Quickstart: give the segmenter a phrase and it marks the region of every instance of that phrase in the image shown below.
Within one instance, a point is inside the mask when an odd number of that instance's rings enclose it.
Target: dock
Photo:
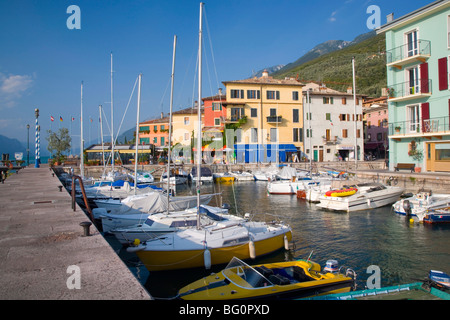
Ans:
[[[0,299],[5,300],[152,300],[152,297],[119,257],[95,226],[91,224],[88,235],[80,224],[90,220],[78,205],[73,211],[70,194],[66,192],[58,178],[46,165],[40,168],[27,167],[8,177],[0,187]]]

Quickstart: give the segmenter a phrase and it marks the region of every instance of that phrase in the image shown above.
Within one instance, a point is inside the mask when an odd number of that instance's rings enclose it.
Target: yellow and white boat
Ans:
[[[238,258],[233,258],[226,268],[220,272],[206,277],[196,281],[180,289],[177,297],[186,300],[220,300],[243,299],[284,299],[301,298],[327,294],[348,292],[353,288],[356,276],[353,270],[348,269],[345,275],[338,272],[321,272],[321,266],[314,262],[301,260],[285,262],[271,263],[253,266],[249,266]]]
[[[241,259],[252,259],[284,248],[287,250],[292,237],[292,232],[290,227],[281,223],[270,223],[242,220],[224,220],[211,223],[205,221],[204,216],[199,228],[193,227],[166,234],[150,239],[145,242],[128,248],[128,252],[135,252],[146,268],[150,271],[157,271],[204,267],[208,269],[213,265],[226,264],[234,257]]]
[[[234,182],[236,179],[237,178],[233,175],[227,172],[223,173],[214,173],[213,176],[215,182]]]

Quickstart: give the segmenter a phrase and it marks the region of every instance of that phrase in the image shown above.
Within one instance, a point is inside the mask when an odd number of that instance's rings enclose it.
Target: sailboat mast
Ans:
[[[139,124],[140,112],[141,92],[141,84],[142,74],[139,74],[138,87],[138,91],[137,112],[136,128],[135,145],[135,165],[134,186],[134,194],[136,194],[137,184],[137,174],[138,156],[139,136]]]
[[[113,173],[114,169],[114,161],[115,163],[114,156],[114,120],[113,113],[114,115],[113,108],[113,56],[112,51],[110,56],[111,58],[111,66],[110,70],[111,74],[111,119],[111,165],[111,170]]]
[[[171,91],[170,100],[169,123],[169,127],[168,148],[168,152],[167,175],[167,213],[169,213],[169,209],[170,187],[170,164],[171,160],[172,128],[172,120],[173,98],[174,84],[175,66],[176,48],[177,40],[177,36],[175,35],[174,34],[173,53],[172,67],[171,78]]]
[[[99,105],[99,112],[100,130],[101,135],[102,153],[102,165],[105,166],[105,159],[104,146],[103,135],[102,118],[102,105]]]
[[[80,170],[81,178],[84,179],[84,146],[83,127],[83,80],[81,83],[81,122],[80,145]]]
[[[199,61],[198,76],[198,102],[197,106],[198,110],[198,121],[197,144],[197,181],[196,185],[197,201],[197,229],[200,229],[200,187],[201,165],[202,152],[201,146],[202,148],[201,133],[201,110],[202,84],[202,20],[203,4],[201,1],[200,6],[199,29],[199,40],[198,57]]]
[[[354,121],[355,119],[354,125],[355,143],[354,147],[355,167],[355,171],[357,168],[357,160],[358,156],[357,147],[357,123],[356,104],[356,94],[355,75],[355,59],[353,56],[352,61],[352,67],[353,87],[353,93],[354,113]]]

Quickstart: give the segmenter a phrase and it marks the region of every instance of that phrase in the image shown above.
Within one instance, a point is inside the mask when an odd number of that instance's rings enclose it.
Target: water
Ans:
[[[250,262],[253,264],[298,259],[307,259],[312,252],[312,260],[324,266],[327,259],[337,259],[340,265],[350,267],[356,271],[358,289],[364,289],[367,281],[371,274],[366,269],[373,264],[381,269],[381,287],[410,283],[426,278],[430,269],[439,270],[450,273],[450,225],[411,224],[404,216],[399,216],[392,211],[390,206],[371,210],[348,213],[340,213],[325,211],[292,195],[267,195],[266,182],[258,181],[248,181],[231,184],[212,184],[202,186],[202,193],[222,191],[222,202],[230,204],[232,213],[269,213],[283,216],[285,222],[290,224],[293,230],[293,238],[295,242],[295,249],[288,252],[283,250]],[[125,262],[154,297],[166,298],[175,296],[180,288],[202,277],[221,270],[224,266],[213,266],[212,270],[196,269],[149,273],[134,254],[127,253],[114,239],[107,237]],[[195,194],[195,188],[184,187],[178,194]]]

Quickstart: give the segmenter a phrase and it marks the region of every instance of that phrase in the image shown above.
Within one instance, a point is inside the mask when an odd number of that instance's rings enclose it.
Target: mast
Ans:
[[[84,147],[83,128],[83,80],[81,83],[81,126],[80,145],[80,168],[81,178],[84,179]]]
[[[199,28],[199,42],[198,57],[199,61],[198,76],[198,102],[197,106],[198,110],[198,122],[197,145],[197,181],[196,185],[197,201],[197,229],[200,229],[200,179],[201,173],[200,175],[201,167],[201,148],[202,144],[201,137],[201,109],[200,111],[201,106],[202,88],[202,20],[203,4],[201,1],[200,5]]]
[[[102,153],[102,165],[105,166],[105,161],[104,146],[103,135],[102,118],[102,105],[99,105],[99,115],[100,127],[101,135]]]
[[[113,113],[114,115],[113,108],[113,56],[112,51],[110,55],[111,59],[111,69],[110,67],[111,75],[111,160],[111,170],[113,173],[114,169],[114,161],[115,163],[114,156],[114,120]]]
[[[168,152],[167,175],[167,214],[169,214],[169,210],[170,186],[170,171],[171,151],[171,147],[172,141],[171,143],[172,131],[172,118],[173,98],[174,84],[175,66],[176,48],[177,40],[177,36],[175,35],[174,34],[173,53],[172,67],[171,80],[171,91],[170,102],[169,123]]]
[[[134,194],[136,194],[137,184],[137,174],[138,156],[139,136],[139,124],[140,112],[141,92],[141,84],[142,74],[139,74],[138,89],[137,113],[136,127],[135,148],[135,166],[134,187]]]
[[[355,121],[354,125],[355,143],[354,147],[355,167],[355,171],[357,168],[357,123],[356,104],[356,94],[355,75],[355,59],[353,56],[352,61],[352,67],[353,87],[353,95],[354,111],[354,115]]]

